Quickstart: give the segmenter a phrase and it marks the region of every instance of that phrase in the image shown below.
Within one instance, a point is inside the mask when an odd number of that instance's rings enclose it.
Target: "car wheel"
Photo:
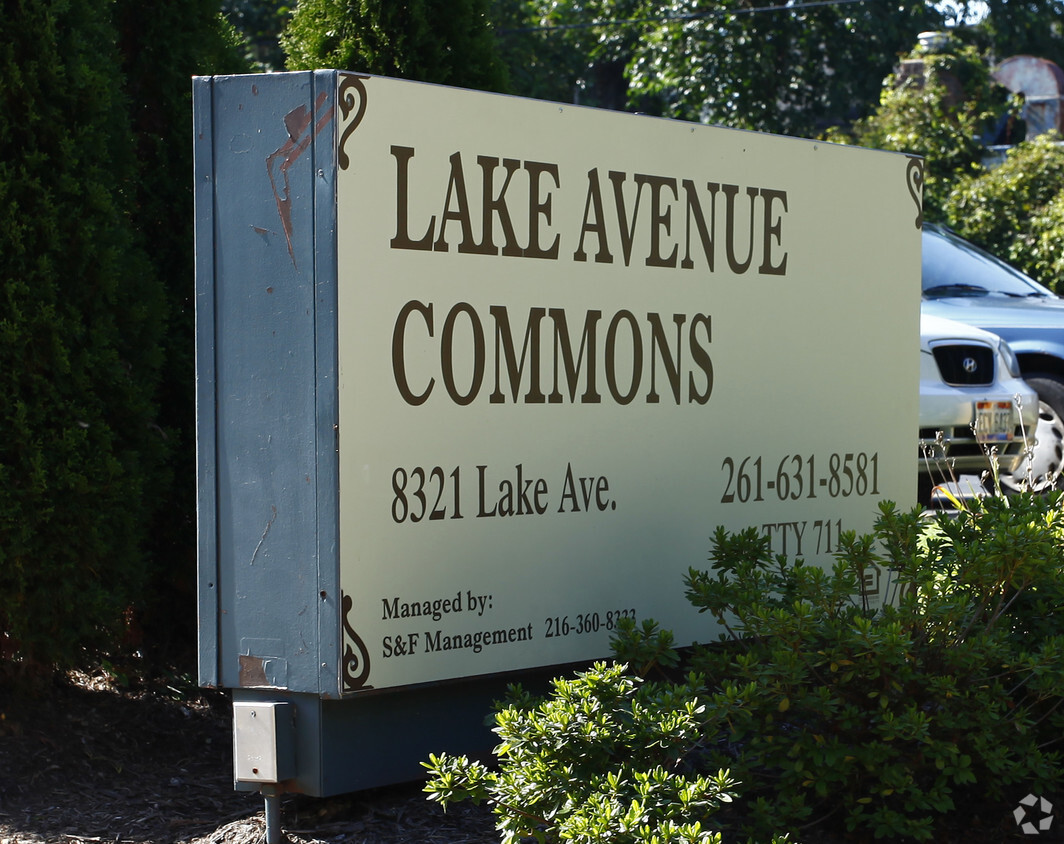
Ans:
[[[1025,377],[1026,383],[1037,392],[1039,399],[1039,411],[1037,424],[1034,432],[1027,432],[1028,439],[1034,443],[1029,458],[1023,460],[1009,480],[1008,485],[1017,488],[1028,488],[1038,490],[1060,487],[1064,462],[1064,383],[1054,375],[1040,374]]]

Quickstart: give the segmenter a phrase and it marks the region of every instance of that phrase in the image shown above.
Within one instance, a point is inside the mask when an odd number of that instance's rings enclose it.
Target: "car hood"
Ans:
[[[924,299],[921,308],[922,312],[960,321],[999,333],[1001,329],[1031,327],[1064,331],[1064,298],[1013,298],[1002,296],[980,296],[948,297]]]
[[[1000,339],[989,332],[962,322],[926,312],[922,308],[920,318],[920,337],[922,350],[930,352],[930,343],[938,341],[957,341],[964,342],[979,341],[995,347]]]

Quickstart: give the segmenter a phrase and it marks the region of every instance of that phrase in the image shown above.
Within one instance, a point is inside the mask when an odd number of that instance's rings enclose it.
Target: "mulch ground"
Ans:
[[[119,688],[108,676],[79,674],[46,689],[38,697],[14,696],[0,684],[0,844],[261,844],[266,836],[262,797],[232,790],[231,711],[228,695],[159,680],[134,688]],[[490,810],[462,803],[445,812],[425,799],[420,782],[325,799],[286,795],[282,803],[282,828],[290,844],[499,844]],[[934,844],[1005,844],[1010,841],[1043,844],[1064,840],[1061,807],[1057,807],[1054,828],[1036,836],[1020,834],[1007,807],[979,805],[958,812],[961,827],[935,839]],[[794,838],[804,844],[843,844],[843,838],[810,828]],[[845,844],[879,844],[875,843],[846,837]],[[739,840],[725,835],[728,844]]]
[[[75,675],[31,700],[0,688],[0,844],[77,844],[102,841],[117,844],[260,844],[266,835],[262,800],[258,794],[237,793],[233,790],[230,706],[227,695],[157,683],[139,690],[119,689],[104,676]],[[420,782],[327,799],[287,796],[282,801],[282,828],[291,844],[499,844],[489,810],[464,804],[445,812],[425,799]]]

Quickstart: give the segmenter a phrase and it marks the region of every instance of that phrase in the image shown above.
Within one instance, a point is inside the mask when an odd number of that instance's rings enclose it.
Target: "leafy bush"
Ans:
[[[740,780],[758,785],[751,830],[801,825],[842,809],[847,830],[862,830],[880,837],[932,840],[938,820],[960,806],[960,796],[1000,799],[1006,785],[1038,782],[1040,788],[1061,782],[1060,755],[1047,750],[1060,736],[1059,704],[1064,700],[1064,638],[1060,637],[1064,525],[1059,499],[995,497],[930,522],[884,505],[873,536],[846,536],[833,572],[770,558],[767,541],[752,531],[732,536],[717,532],[712,573],[691,571],[687,593],[694,604],[726,625],[729,648],[703,649],[692,661],[714,691],[709,708],[742,702],[726,742],[707,758],[711,764],[727,763]],[[893,574],[896,602],[875,613],[854,599],[862,575],[874,565]]]
[[[495,751],[504,765],[498,773],[463,757],[432,756],[427,764],[433,778],[426,790],[444,805],[464,799],[492,801],[505,844],[530,837],[540,841],[570,841],[585,844],[663,844],[669,842],[720,844],[720,835],[702,824],[732,797],[733,780],[726,771],[701,775],[694,770],[705,729],[705,707],[697,698],[700,677],[681,684],[646,683],[626,674],[626,666],[598,664],[571,680],[555,679],[553,696],[543,702],[531,698],[518,687],[511,687],[511,701],[495,716],[501,743]]]
[[[875,113],[855,124],[852,135],[861,146],[916,154],[925,157],[923,197],[925,214],[931,219],[940,219],[952,186],[957,179],[982,172],[981,161],[985,151],[980,139],[998,114],[1006,107],[1005,89],[993,83],[987,63],[974,47],[955,45],[945,52],[920,55],[925,67],[925,76],[908,79],[901,84],[895,76],[887,78]],[[832,140],[847,140],[835,134]]]
[[[342,0],[300,0],[280,41],[287,54],[288,70],[334,68],[490,91],[505,91],[508,87],[505,65],[500,58],[488,17],[488,0],[410,0],[401,4],[386,0],[362,0],[356,4]]]
[[[1064,249],[1064,209],[1059,198],[1064,187],[1064,151],[1058,135],[1050,132],[1011,148],[1002,164],[977,176],[960,181],[951,193],[945,207],[947,222],[962,235],[1055,289],[1062,279],[1060,256]]]
[[[737,829],[756,840],[767,841],[774,831],[832,824],[854,834],[894,840],[932,841],[941,824],[973,801],[1001,801],[1011,787],[1044,791],[1060,785],[1064,772],[1057,746],[1064,731],[1064,636],[1064,510],[1060,496],[1020,495],[978,501],[954,516],[929,519],[883,504],[872,535],[845,534],[833,569],[825,570],[771,554],[768,539],[753,529],[735,534],[717,530],[708,571],[689,571],[687,597],[720,625],[720,641],[689,653],[687,678],[642,683],[619,666],[600,666],[572,681],[557,680],[551,698],[538,702],[518,694],[497,714],[499,771],[459,758],[433,756],[428,791],[443,803],[466,798],[492,801],[507,842],[528,834],[542,841],[715,841],[710,829]],[[619,659],[656,665],[667,673],[675,659],[668,633],[646,621],[641,628],[629,623],[614,644]],[[892,601],[876,611],[861,601],[859,586],[874,566],[890,580]]]

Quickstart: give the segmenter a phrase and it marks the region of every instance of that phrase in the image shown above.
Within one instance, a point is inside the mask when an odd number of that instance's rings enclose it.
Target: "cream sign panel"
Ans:
[[[342,75],[336,124],[339,364],[340,539],[345,691],[375,689],[609,656],[609,638],[622,619],[655,619],[676,632],[678,644],[715,639],[715,630],[684,599],[683,574],[706,563],[713,529],[757,527],[780,553],[828,564],[843,530],[869,530],[880,499],[912,500],[916,466],[920,163],[903,156],[356,75]],[[881,584],[867,583],[873,602]]]

